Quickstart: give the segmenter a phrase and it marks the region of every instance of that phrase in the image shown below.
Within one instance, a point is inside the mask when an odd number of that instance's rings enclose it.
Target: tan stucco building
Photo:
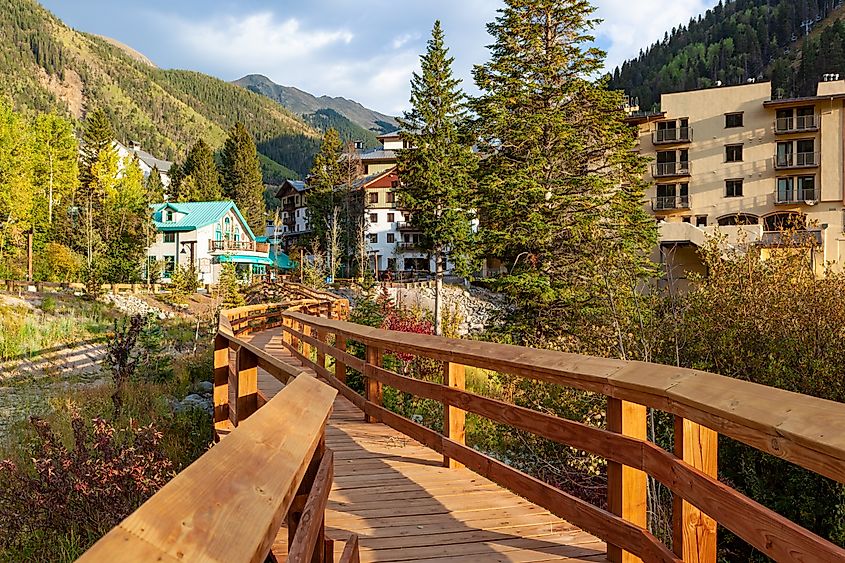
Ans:
[[[784,226],[807,228],[808,238],[819,241],[818,247],[807,254],[819,273],[831,261],[838,270],[845,264],[844,205],[845,195],[845,82],[836,76],[819,83],[816,97],[772,100],[770,83],[757,83],[662,95],[660,113],[631,113],[630,121],[638,127],[640,151],[653,159],[649,173],[648,207],[660,223],[661,259],[673,277],[683,279],[690,270],[700,269],[696,248],[717,231],[726,236],[728,245],[740,240],[772,247],[781,241],[779,230]]]

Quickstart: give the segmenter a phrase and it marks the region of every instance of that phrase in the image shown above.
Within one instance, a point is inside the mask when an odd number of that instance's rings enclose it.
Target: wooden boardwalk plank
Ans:
[[[365,423],[361,412],[346,399],[338,396],[326,432],[326,444],[335,454],[334,482],[326,512],[327,535],[335,540],[335,556],[339,556],[350,533],[359,534],[361,561],[423,561],[429,563],[452,561],[516,562],[565,561],[606,561],[606,545],[598,539],[467,469],[450,469],[442,467],[442,456],[385,425]],[[251,342],[301,370],[301,365],[282,345],[278,331],[267,331],[253,336]],[[283,387],[275,378],[259,369],[258,386],[268,400]],[[286,556],[286,530],[281,530],[272,549],[280,561]]]

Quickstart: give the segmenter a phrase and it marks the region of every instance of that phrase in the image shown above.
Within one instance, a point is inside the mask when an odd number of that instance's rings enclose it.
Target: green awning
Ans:
[[[271,265],[274,263],[270,258],[263,256],[242,255],[236,254],[231,255],[223,255],[219,256],[219,261],[222,263],[230,262],[238,264],[248,264]]]
[[[286,254],[282,252],[274,253],[271,248],[269,255],[271,260],[279,269],[290,270],[296,268],[296,262],[292,261]]]

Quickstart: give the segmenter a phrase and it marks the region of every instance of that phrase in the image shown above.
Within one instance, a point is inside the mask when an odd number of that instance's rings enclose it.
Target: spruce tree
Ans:
[[[110,122],[105,112],[99,107],[86,117],[80,149],[80,165],[79,175],[84,204],[85,230],[84,250],[86,254],[88,270],[91,271],[97,244],[102,239],[97,231],[101,225],[101,221],[95,219],[101,215],[104,201],[109,189],[116,181],[118,156],[114,144],[114,133]]]
[[[92,180],[92,167],[99,157],[101,151],[112,148],[115,138],[115,134],[108,116],[102,108],[97,108],[87,115],[84,124],[79,153],[79,170],[80,182],[84,189]]]
[[[427,51],[421,58],[421,74],[414,73],[411,83],[411,109],[399,122],[403,129],[402,138],[410,148],[398,151],[398,171],[402,186],[399,194],[401,205],[411,213],[411,223],[422,232],[424,249],[434,256],[436,265],[435,320],[435,334],[442,334],[442,284],[447,256],[455,265],[456,273],[467,275],[470,271],[474,247],[471,221],[475,214],[473,172],[478,164],[470,144],[460,137],[459,127],[465,115],[464,94],[459,88],[460,80],[452,77],[453,58],[448,55],[440,22],[436,20]]]
[[[225,197],[234,201],[253,231],[263,233],[266,211],[263,196],[264,189],[260,164],[255,143],[243,124],[239,122],[231,129],[223,149],[222,160],[223,192]]]
[[[190,201],[218,201],[224,198],[220,184],[220,175],[214,157],[212,149],[204,140],[200,139],[192,147],[181,170],[184,175],[188,175],[193,178],[195,189],[190,195]]]
[[[494,39],[489,62],[474,69],[475,82],[483,94],[471,104],[476,114],[480,149],[488,155],[481,163],[479,197],[482,234],[488,253],[502,259],[507,271],[498,286],[513,298],[516,306],[510,323],[516,340],[527,345],[576,348],[582,336],[602,331],[620,337],[622,295],[637,299],[632,290],[651,269],[647,255],[656,242],[656,226],[643,207],[646,160],[635,152],[635,138],[625,120],[623,94],[606,89],[606,79],[593,80],[602,67],[605,53],[591,46],[594,8],[585,0],[508,0],[488,29]],[[624,348],[613,343],[603,352],[625,354]]]
[[[157,203],[165,201],[165,188],[161,178],[161,174],[156,165],[154,165],[145,181],[146,195],[148,203]]]
[[[308,179],[307,206],[308,219],[311,232],[309,238],[311,242],[316,242],[321,250],[325,251],[327,247],[327,234],[334,216],[334,210],[341,205],[341,198],[338,190],[344,179],[342,157],[343,146],[338,133],[335,129],[329,128],[324,135],[319,153],[315,156],[313,165]]]

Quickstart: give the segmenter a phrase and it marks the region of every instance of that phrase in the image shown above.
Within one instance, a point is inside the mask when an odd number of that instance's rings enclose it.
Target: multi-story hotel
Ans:
[[[822,271],[827,263],[834,262],[834,268],[841,269],[845,263],[845,245],[843,205],[845,194],[845,81],[829,75],[818,86],[817,96],[788,99],[771,99],[771,83],[757,83],[662,95],[660,112],[632,112],[629,120],[639,128],[640,153],[652,157],[648,206],[660,223],[660,258],[675,279],[683,279],[687,272],[702,269],[695,249],[718,231],[725,237],[725,244],[735,244],[739,241],[770,247],[784,243],[782,228],[801,229],[808,234],[803,239],[816,242],[807,254],[817,272]]]

